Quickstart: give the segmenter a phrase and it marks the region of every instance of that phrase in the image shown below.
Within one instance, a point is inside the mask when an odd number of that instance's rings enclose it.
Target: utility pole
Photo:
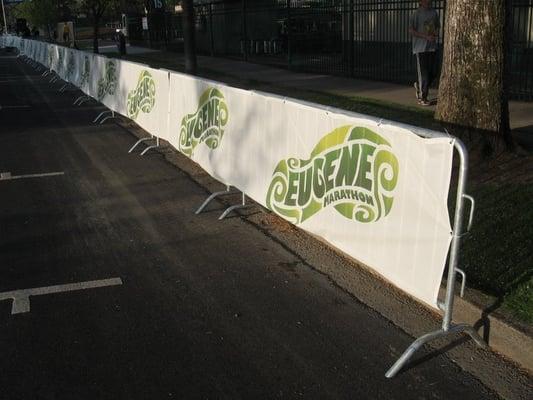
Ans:
[[[4,23],[4,34],[7,34],[7,22],[6,18],[5,7],[4,0],[1,0],[2,4],[2,8]]]

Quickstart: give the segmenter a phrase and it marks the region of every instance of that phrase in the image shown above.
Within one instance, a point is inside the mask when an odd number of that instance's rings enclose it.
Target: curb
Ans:
[[[455,295],[454,320],[460,321],[474,326],[479,332],[492,349],[513,361],[526,370],[533,375],[533,352],[526,349],[533,349],[533,337],[529,334],[514,326],[491,312],[489,307],[482,308],[466,299]],[[441,296],[444,290],[441,288]]]

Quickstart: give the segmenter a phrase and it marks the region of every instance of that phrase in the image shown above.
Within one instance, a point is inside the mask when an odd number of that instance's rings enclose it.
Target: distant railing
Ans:
[[[248,61],[280,66],[299,71],[315,72],[400,83],[409,83],[415,79],[415,69],[414,58],[411,53],[411,39],[408,32],[409,17],[418,7],[417,0],[227,0],[200,3],[195,5],[196,17],[196,40],[199,53],[211,55],[241,58]],[[533,100],[533,0],[512,0],[512,13],[513,35],[510,49],[511,71],[511,93],[514,98]],[[182,36],[180,15],[166,18],[165,34],[150,34],[157,39],[164,37],[169,44]],[[433,7],[438,11],[444,26],[445,12],[445,0],[432,0]]]

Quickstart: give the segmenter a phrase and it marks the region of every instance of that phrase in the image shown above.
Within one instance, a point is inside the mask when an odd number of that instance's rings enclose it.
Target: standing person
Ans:
[[[437,42],[440,26],[440,19],[436,10],[431,7],[431,0],[420,0],[419,7],[411,17],[410,21],[409,32],[412,37],[412,51],[416,58],[418,78],[414,85],[416,92],[416,96],[420,104],[426,106],[432,105],[428,100],[429,88],[436,75],[437,47]]]
[[[63,28],[63,41],[66,43],[70,42],[70,28],[68,24],[68,23],[65,22]]]
[[[116,41],[120,56],[124,56],[126,53],[126,38],[122,30],[123,29],[116,29]]]

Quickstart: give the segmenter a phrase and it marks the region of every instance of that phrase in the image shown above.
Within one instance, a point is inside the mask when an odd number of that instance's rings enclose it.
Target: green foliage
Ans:
[[[515,317],[527,323],[533,323],[533,277],[530,280],[517,287],[517,289],[506,297],[504,303],[505,308],[509,310]]]
[[[26,1],[22,3],[17,7],[16,12],[17,17],[26,19],[30,26],[36,26],[41,27],[55,25],[60,20],[60,14],[57,0],[34,0],[32,1]]]

